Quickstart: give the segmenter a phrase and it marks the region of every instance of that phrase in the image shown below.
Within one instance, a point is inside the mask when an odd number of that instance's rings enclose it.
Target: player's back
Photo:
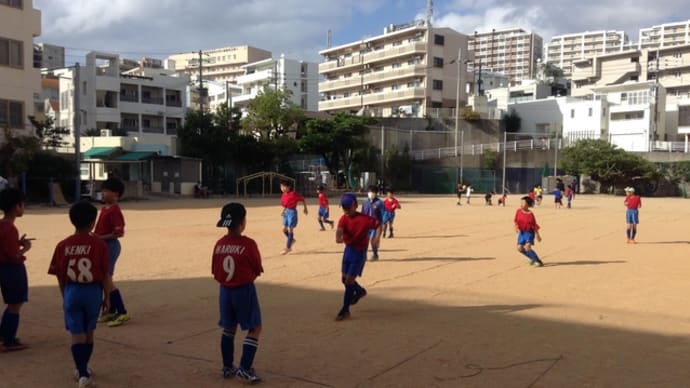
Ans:
[[[343,230],[343,242],[347,245],[352,247],[357,250],[366,250],[369,242],[369,231],[377,227],[377,221],[375,218],[362,213],[357,212],[352,216],[345,214],[341,217],[338,224],[338,228]]]
[[[77,283],[81,284],[90,283],[100,283],[107,277],[109,267],[107,247],[104,241],[98,238],[85,233],[77,233],[68,237],[57,244],[49,269],[49,273],[65,280],[66,283]]]
[[[214,247],[212,265],[212,272],[216,280],[225,287],[237,287],[252,283],[263,271],[261,259],[257,244],[253,239],[243,236],[235,236],[225,235],[217,241]]]

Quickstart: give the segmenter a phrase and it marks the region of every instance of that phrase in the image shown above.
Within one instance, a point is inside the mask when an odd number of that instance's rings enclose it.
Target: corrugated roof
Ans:
[[[149,158],[157,154],[158,153],[152,152],[145,152],[126,152],[112,159],[112,160],[117,161],[137,161]]]
[[[84,158],[107,158],[112,154],[119,150],[119,147],[93,147],[88,150],[84,152]]]

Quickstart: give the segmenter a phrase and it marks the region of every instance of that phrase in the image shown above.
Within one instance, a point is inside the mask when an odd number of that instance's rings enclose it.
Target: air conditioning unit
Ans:
[[[100,136],[103,137],[108,137],[112,136],[112,130],[106,129],[101,129],[100,132]]]

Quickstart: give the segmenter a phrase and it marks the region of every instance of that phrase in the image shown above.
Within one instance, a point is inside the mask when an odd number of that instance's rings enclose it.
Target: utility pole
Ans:
[[[81,121],[80,98],[80,94],[81,92],[79,87],[80,81],[80,65],[78,61],[75,64],[73,80],[74,84],[74,95],[73,102],[74,106],[73,121],[73,132],[74,140],[76,176],[75,185],[75,194],[74,203],[78,202],[81,198],[81,149],[80,145],[81,137],[80,123]]]
[[[454,152],[456,159],[458,155],[458,135],[459,131],[460,107],[461,80],[461,48],[458,48],[457,63],[457,77],[456,96],[455,119],[455,148]]]
[[[276,61],[274,61],[274,69],[273,76],[274,90],[277,91],[278,89],[278,62]]]
[[[199,57],[199,101],[200,109],[203,113],[204,109],[204,101],[205,95],[204,97],[203,76],[203,61],[202,59],[203,53],[200,49],[198,53]]]

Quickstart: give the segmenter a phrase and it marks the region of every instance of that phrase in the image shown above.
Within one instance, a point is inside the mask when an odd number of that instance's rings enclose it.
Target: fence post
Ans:
[[[49,178],[49,185],[48,190],[49,196],[49,200],[48,204],[50,207],[54,206],[53,189],[53,177]]]

